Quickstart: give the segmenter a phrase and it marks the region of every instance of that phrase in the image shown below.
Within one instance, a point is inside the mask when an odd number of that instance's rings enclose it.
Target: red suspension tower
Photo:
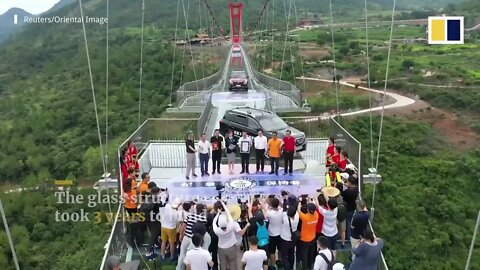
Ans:
[[[243,3],[241,2],[237,3],[233,3],[229,0],[231,24],[231,28],[230,35],[231,39],[234,44],[238,44],[241,42],[242,38],[242,21]]]

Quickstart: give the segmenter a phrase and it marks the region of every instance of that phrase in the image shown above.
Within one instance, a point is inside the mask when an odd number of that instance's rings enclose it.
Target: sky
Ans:
[[[21,8],[32,14],[39,14],[48,10],[60,0],[0,0],[0,15],[4,13],[9,10],[9,9],[14,7]]]

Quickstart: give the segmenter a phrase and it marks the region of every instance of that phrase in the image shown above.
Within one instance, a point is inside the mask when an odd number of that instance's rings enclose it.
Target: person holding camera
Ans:
[[[317,212],[317,207],[310,198],[310,202],[308,202],[308,197],[302,195],[301,202],[298,206],[298,212],[300,220],[302,221],[300,238],[299,245],[299,254],[302,265],[301,269],[306,270],[312,269],[314,262],[316,254],[316,227],[318,222],[319,216]],[[307,212],[305,213],[301,212],[303,204],[304,207],[306,204]]]
[[[295,261],[295,246],[298,241],[301,233],[297,231],[299,220],[299,216],[296,207],[289,207],[286,211],[282,213],[282,227],[280,237],[281,237],[280,254],[284,270],[293,270],[294,265]]]
[[[224,211],[218,214],[213,221],[213,229],[214,233],[218,236],[218,253],[220,268],[222,270],[230,269],[231,270],[241,270],[242,268],[241,260],[240,260],[242,256],[240,248],[237,244],[237,239],[236,234],[243,236],[248,228],[249,227],[248,223],[242,230],[240,227],[239,223],[234,220],[233,219],[231,214],[229,208],[227,208],[224,202],[220,200],[220,202]]]

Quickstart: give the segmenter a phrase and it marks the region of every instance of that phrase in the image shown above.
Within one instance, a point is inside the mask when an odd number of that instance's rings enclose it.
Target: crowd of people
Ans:
[[[254,195],[247,201],[238,200],[236,204],[228,203],[220,198],[211,206],[194,200],[183,201],[168,190],[156,186],[147,173],[141,173],[141,182],[137,183],[139,171],[137,158],[140,153],[130,142],[122,159],[123,188],[125,199],[125,209],[132,218],[129,227],[129,243],[139,250],[147,244],[146,259],[153,260],[160,255],[162,261],[168,260],[177,264],[176,270],[205,270],[209,269],[234,270],[246,269],[253,270],[282,268],[286,270],[295,269],[321,270],[338,269],[365,270],[376,269],[383,245],[383,240],[377,239],[369,228],[369,213],[365,202],[359,198],[358,177],[355,168],[347,164],[348,154],[336,145],[334,138],[330,138],[326,156],[328,160],[325,187],[318,189],[316,197],[306,194],[292,194],[286,191],[266,196]],[[186,143],[187,163],[191,168],[187,173],[195,177],[195,162],[197,153],[200,159],[202,176],[208,175],[208,162],[211,155],[213,164],[212,173],[220,173],[220,161],[225,150],[230,172],[234,172],[234,155],[239,149],[242,162],[242,173],[249,173],[250,148],[254,146],[257,159],[257,173],[263,172],[264,153],[268,153],[272,163],[271,174],[278,173],[278,159],[288,143],[275,137],[268,140],[261,134],[253,140],[244,133],[241,138],[236,138],[231,131],[224,139],[217,130],[209,142],[203,134],[197,144],[193,140],[193,136],[188,136]],[[351,244],[351,261],[345,265],[337,261],[336,250],[346,248],[347,243]],[[285,169],[285,174],[291,172],[291,164],[287,164],[289,170]],[[290,155],[286,154],[285,163],[289,163]]]
[[[240,155],[241,165],[241,169],[240,174],[250,174],[250,155],[254,150],[256,162],[256,174],[265,172],[265,160],[270,158],[271,171],[268,173],[278,175],[279,171],[280,160],[283,155],[284,162],[284,175],[292,175],[293,171],[293,160],[296,153],[296,141],[295,137],[291,136],[291,131],[286,131],[286,136],[281,139],[277,137],[277,133],[273,131],[272,138],[268,139],[264,135],[262,131],[258,131],[258,136],[251,138],[244,130],[241,137],[235,136],[233,131],[229,130],[225,137],[221,135],[219,130],[216,129],[213,136],[208,141],[205,134],[201,135],[199,141],[195,142],[193,134],[188,135],[185,143],[186,147],[187,168],[185,177],[188,181],[191,177],[197,177],[196,170],[197,153],[200,164],[200,170],[201,176],[210,176],[208,165],[211,157],[212,163],[212,167],[211,174],[221,174],[220,166],[222,157],[225,155],[227,159],[229,174],[235,174],[235,165],[238,153]]]

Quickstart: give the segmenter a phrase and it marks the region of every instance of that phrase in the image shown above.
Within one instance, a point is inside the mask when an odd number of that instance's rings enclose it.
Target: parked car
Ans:
[[[296,138],[296,150],[301,151],[306,150],[306,144],[307,144],[304,133],[295,128],[290,126],[275,113],[268,111],[245,107],[228,110],[226,111],[224,116],[220,123],[220,132],[225,135],[228,130],[233,130],[236,136],[241,136],[242,131],[246,131],[251,136],[257,136],[259,130],[263,131],[264,135],[268,138],[272,137],[272,132],[276,131],[279,138],[283,138],[286,134],[287,129],[291,131],[291,135]]]
[[[245,71],[234,71],[236,70],[232,71],[229,80],[229,89],[230,91],[235,90],[248,90],[248,80],[249,78]]]

